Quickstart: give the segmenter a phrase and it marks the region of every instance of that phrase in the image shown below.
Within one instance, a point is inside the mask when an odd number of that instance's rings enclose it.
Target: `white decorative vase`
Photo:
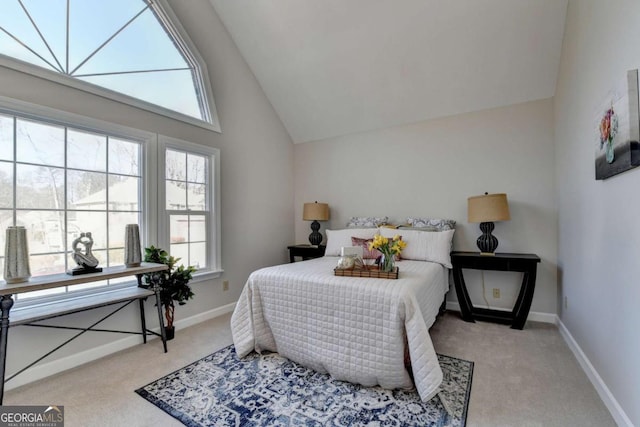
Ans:
[[[31,276],[29,263],[28,244],[26,236],[26,229],[22,226],[9,226],[6,231],[5,261],[4,262],[4,276],[6,283],[11,284],[28,281]]]
[[[138,267],[141,263],[141,246],[140,241],[139,228],[137,224],[127,224],[125,228],[125,241],[124,258],[126,267]]]

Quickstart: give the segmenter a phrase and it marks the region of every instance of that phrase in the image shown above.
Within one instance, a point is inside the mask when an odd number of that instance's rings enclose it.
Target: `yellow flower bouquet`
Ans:
[[[369,245],[370,252],[374,249],[378,250],[382,254],[382,258],[380,262],[380,269],[386,272],[390,272],[394,270],[394,264],[395,256],[400,254],[407,244],[401,240],[401,236],[396,235],[391,239],[377,234]]]

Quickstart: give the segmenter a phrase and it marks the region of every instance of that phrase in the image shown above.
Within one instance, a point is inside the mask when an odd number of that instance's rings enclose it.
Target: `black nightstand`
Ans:
[[[541,260],[536,254],[497,253],[493,256],[481,255],[477,252],[461,252],[455,251],[451,253],[454,282],[462,319],[468,322],[475,322],[475,319],[510,324],[512,329],[523,329],[528,316],[534,293],[537,265]],[[462,268],[484,270],[524,272],[524,276],[518,298],[512,311],[493,310],[473,307],[467,291],[462,272]]]
[[[326,246],[322,245],[317,246],[307,245],[294,245],[288,246],[290,261],[291,263],[295,262],[295,256],[300,257],[305,260],[316,258],[323,257],[325,253]]]

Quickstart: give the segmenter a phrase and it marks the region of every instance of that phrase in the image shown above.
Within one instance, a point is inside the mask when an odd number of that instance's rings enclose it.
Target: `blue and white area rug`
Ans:
[[[450,413],[446,411],[438,396],[425,403],[421,401],[416,391],[385,390],[378,387],[365,387],[335,380],[326,374],[320,374],[288,360],[275,353],[262,355],[254,353],[239,360],[233,347],[229,346],[137,390],[138,394],[188,426],[416,426],[465,427],[474,362],[438,355],[444,376],[440,396],[447,401]]]

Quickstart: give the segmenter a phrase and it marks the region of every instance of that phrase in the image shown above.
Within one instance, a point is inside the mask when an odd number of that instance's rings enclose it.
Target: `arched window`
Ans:
[[[4,0],[0,21],[0,53],[2,64],[124,102],[200,125],[204,122],[214,129],[219,130],[213,101],[211,97],[206,67],[174,15],[164,1],[152,0]]]

